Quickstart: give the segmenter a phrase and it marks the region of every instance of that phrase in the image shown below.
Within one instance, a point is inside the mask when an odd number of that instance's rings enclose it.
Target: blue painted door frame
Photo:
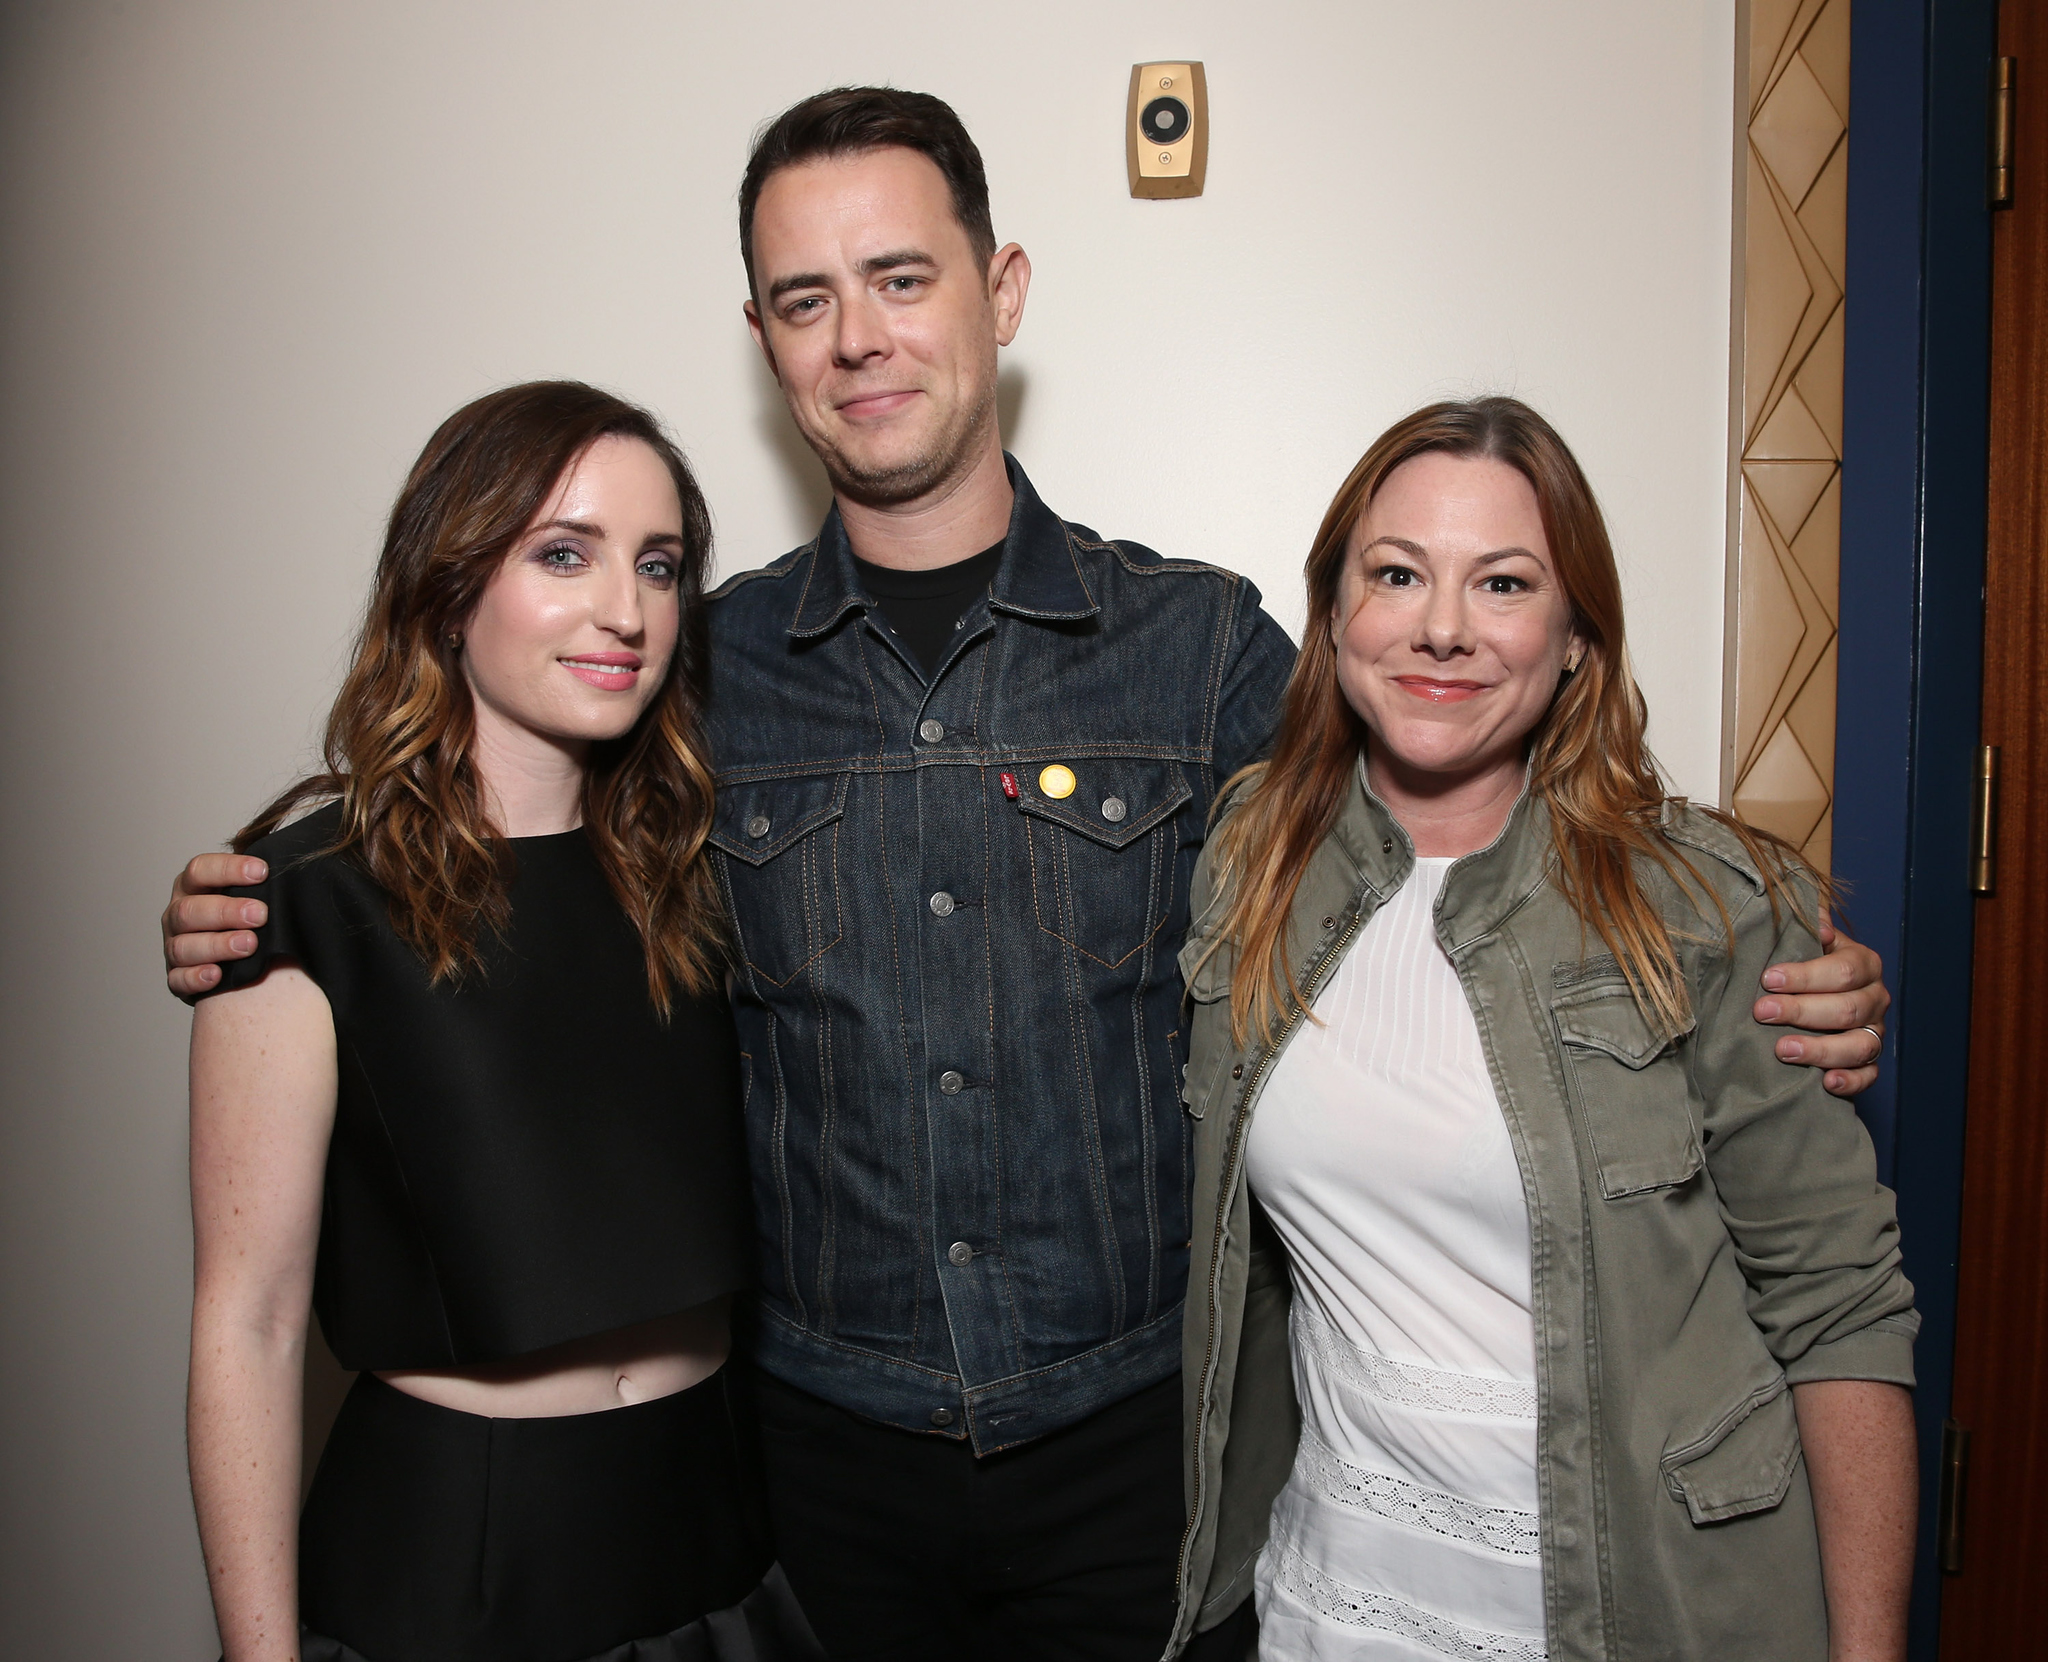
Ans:
[[[1897,1189],[1907,1264],[1924,1321],[1917,1354],[1922,1500],[1911,1647],[1912,1662],[1935,1662],[1941,1586],[1932,1543],[1940,1434],[1951,1396],[1974,907],[1967,888],[1972,772],[1980,725],[1988,394],[1991,217],[1986,198],[1989,75],[1996,44],[1996,0],[1856,0],[1851,17],[1852,126],[1847,245],[1844,473],[1834,859],[1856,931],[1884,955],[1897,994],[1883,1080],[1858,1105],[1876,1140],[1882,1176]]]

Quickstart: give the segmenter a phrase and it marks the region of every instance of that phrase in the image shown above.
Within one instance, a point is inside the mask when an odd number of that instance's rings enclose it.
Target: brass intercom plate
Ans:
[[[1143,199],[1172,199],[1198,196],[1203,192],[1209,143],[1209,120],[1204,69],[1200,62],[1135,64],[1132,71],[1126,121],[1127,156],[1131,196]]]

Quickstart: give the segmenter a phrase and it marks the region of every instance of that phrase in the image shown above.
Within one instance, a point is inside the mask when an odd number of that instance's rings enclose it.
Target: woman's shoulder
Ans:
[[[1788,885],[1803,901],[1816,893],[1818,886],[1811,868],[1797,850],[1768,833],[1742,826],[1721,811],[1704,808],[1684,798],[1669,798],[1664,804],[1659,830],[1662,839],[1683,855],[1705,855],[1708,860],[1687,859],[1694,872],[1730,899],[1765,896],[1774,886]]]
[[[1268,766],[1267,762],[1261,761],[1247,766],[1224,782],[1210,811],[1209,835],[1212,841],[1215,833],[1245,808],[1264,779]]]
[[[1818,953],[1818,919],[1830,896],[1826,882],[1792,845],[1723,814],[1674,798],[1665,804],[1660,831],[1666,847],[1683,864],[1662,869],[1643,859],[1638,868],[1675,931],[1720,944],[1693,965],[1697,971],[1720,959],[1756,960],[1756,970],[1787,957],[1802,958]]]
[[[273,876],[289,869],[298,869],[317,862],[334,860],[333,850],[340,836],[342,805],[338,799],[326,803],[274,829],[252,843],[244,852],[268,863]]]
[[[349,956],[346,944],[385,934],[383,893],[350,852],[336,847],[341,831],[341,804],[333,801],[259,838],[244,851],[265,861],[270,869],[262,883],[231,888],[230,894],[262,901],[269,908],[267,921],[256,929],[257,949],[251,957],[226,964],[217,991],[230,991],[261,979],[272,964],[284,958],[300,966],[334,997],[336,982]]]
[[[354,848],[342,847],[342,804],[338,800],[324,804],[259,838],[244,851],[265,861],[270,869],[263,883],[232,891],[267,901],[275,911],[279,904],[357,907],[374,902],[380,913],[387,899]]]

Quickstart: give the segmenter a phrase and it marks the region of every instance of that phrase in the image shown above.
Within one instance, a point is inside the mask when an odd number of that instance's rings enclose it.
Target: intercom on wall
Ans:
[[[1126,122],[1127,155],[1131,196],[1144,199],[1169,199],[1199,196],[1204,187],[1209,140],[1209,121],[1204,70],[1200,62],[1165,62],[1134,65],[1132,72]]]

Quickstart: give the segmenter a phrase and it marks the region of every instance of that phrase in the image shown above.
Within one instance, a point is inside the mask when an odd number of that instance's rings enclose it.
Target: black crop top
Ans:
[[[315,1277],[314,1306],[335,1357],[350,1369],[450,1368],[507,1358],[680,1310],[745,1283],[747,1194],[739,1111],[739,1062],[729,1009],[721,993],[678,998],[665,1027],[649,1001],[642,949],[581,832],[516,840],[507,939],[483,934],[484,973],[437,985],[391,925],[385,892],[348,856],[305,857],[334,840],[338,804],[263,838],[249,851],[271,863],[266,883],[237,891],[269,902],[254,956],[224,965],[222,991],[259,981],[274,958],[293,958],[323,990],[334,1014],[339,1082]]]

